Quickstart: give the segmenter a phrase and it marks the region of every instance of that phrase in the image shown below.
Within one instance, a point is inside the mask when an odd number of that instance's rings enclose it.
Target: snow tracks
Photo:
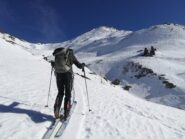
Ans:
[[[185,113],[184,111],[169,107],[149,102],[136,97],[123,90],[120,86],[114,86],[102,79],[97,75],[87,74],[87,75],[91,80],[87,80],[88,86],[91,106],[92,112],[86,114],[84,124],[82,125],[82,129],[80,134],[79,139],[99,139],[103,138],[110,139],[156,139],[185,139],[185,123],[184,119]]]

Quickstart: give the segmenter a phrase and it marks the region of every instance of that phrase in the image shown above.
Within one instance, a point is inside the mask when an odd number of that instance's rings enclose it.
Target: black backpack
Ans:
[[[54,68],[55,66],[55,71],[59,73],[64,73],[70,71],[71,67],[72,69],[72,64],[70,56],[70,50],[67,48],[57,48],[53,53],[53,54],[55,57],[55,64]]]

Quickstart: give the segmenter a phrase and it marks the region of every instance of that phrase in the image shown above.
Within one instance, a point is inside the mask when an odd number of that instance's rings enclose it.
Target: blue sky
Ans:
[[[138,30],[143,28],[147,28],[153,25],[169,22],[181,24],[185,24],[185,0],[0,0],[0,31],[4,31],[15,36],[19,38],[24,39],[30,42],[61,42],[66,40],[71,39],[94,28],[101,26],[106,26],[113,27],[118,29],[131,30]]]

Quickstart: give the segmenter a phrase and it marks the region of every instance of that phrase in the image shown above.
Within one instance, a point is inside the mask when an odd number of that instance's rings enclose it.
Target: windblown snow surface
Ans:
[[[70,139],[100,139],[104,138],[109,139],[185,139],[185,111],[183,110],[147,101],[136,96],[128,92],[123,90],[122,86],[114,86],[108,81],[104,80],[101,76],[94,74],[95,71],[104,76],[105,75],[110,79],[120,77],[121,79],[130,77],[134,73],[130,71],[125,75],[120,74],[124,64],[124,59],[136,62],[151,68],[157,73],[163,74],[166,73],[166,77],[183,91],[183,82],[180,82],[184,75],[175,76],[177,72],[183,73],[185,69],[182,64],[184,53],[180,51],[172,52],[178,47],[183,48],[184,40],[178,41],[164,41],[164,45],[160,42],[156,42],[158,51],[155,57],[137,57],[137,51],[153,43],[142,43],[139,38],[141,31],[137,32],[132,35],[132,32],[119,31],[112,29],[108,29],[104,27],[102,33],[102,28],[100,28],[100,36],[94,40],[85,35],[87,42],[80,42],[81,38],[60,44],[32,44],[16,39],[12,42],[7,40],[8,37],[0,37],[0,90],[0,139],[40,139],[54,120],[53,115],[53,106],[55,98],[57,94],[57,90],[54,75],[52,79],[51,92],[49,102],[49,107],[45,107],[47,100],[51,68],[49,63],[42,59],[42,54],[51,55],[51,49],[56,47],[68,45],[68,47],[74,48],[79,59],[86,62],[92,70],[86,69],[88,79],[87,80],[91,112],[88,111],[85,83],[84,79],[79,75],[83,75],[82,71],[78,69],[74,66],[74,90],[76,95],[77,105],[63,136],[59,138]],[[122,53],[116,50],[115,46],[119,46],[121,51],[121,45],[128,36],[129,34],[139,41],[129,47],[123,47]],[[157,77],[150,77],[146,76],[143,80],[133,81],[130,78],[126,81],[129,81],[137,86],[142,86],[138,83],[156,82],[156,87],[160,87]],[[169,65],[172,69],[168,72],[160,67],[168,67]],[[142,89],[138,89],[138,94],[143,94],[143,89],[145,85],[143,85]],[[174,90],[169,89],[171,95],[174,95]],[[72,43],[78,40],[79,46]],[[157,66],[149,64],[149,60]],[[173,105],[176,100],[171,99]],[[133,43],[127,39],[128,44]],[[94,43],[100,44],[95,47]],[[162,60],[164,64],[160,66]],[[167,94],[168,89],[164,89]],[[171,58],[164,59],[168,56]],[[94,29],[93,33],[97,33]],[[92,35],[92,31],[88,34]],[[171,56],[170,54],[178,54]],[[157,63],[154,59],[158,59]],[[81,46],[81,43],[86,44]],[[167,46],[171,49],[166,49]],[[111,41],[113,44],[109,45]],[[117,64],[117,71],[115,66]],[[119,65],[119,62],[123,64]],[[171,45],[166,45],[167,43]]]

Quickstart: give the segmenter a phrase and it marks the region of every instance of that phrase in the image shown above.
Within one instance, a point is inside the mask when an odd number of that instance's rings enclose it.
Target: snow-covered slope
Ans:
[[[156,139],[181,139],[185,138],[185,123],[184,119],[185,115],[185,111],[145,101],[130,94],[122,89],[121,87],[112,85],[99,76],[86,69],[87,75],[91,80],[87,80],[90,102],[90,106],[93,112],[88,112],[84,78],[83,78],[77,74],[82,74],[82,71],[74,67],[75,76],[74,83],[74,87],[76,94],[77,106],[65,131],[61,138],[68,139],[100,139],[104,138],[109,139],[120,139],[124,138],[129,139],[149,139],[147,138]],[[46,103],[47,97],[51,66],[39,56],[33,56],[19,45],[10,43],[0,38],[0,78],[1,76],[0,85],[0,135],[1,139],[41,139],[53,120],[53,105],[57,91],[55,81],[54,79],[52,80],[51,93],[49,104],[49,108],[44,107]]]
[[[41,53],[46,55],[50,54],[50,51],[48,52],[47,50],[52,50],[59,47],[69,47],[73,48],[76,52],[86,51],[86,52],[90,51],[90,54],[94,56],[95,54],[96,56],[97,51],[94,52],[93,50],[96,48],[102,49],[101,48],[101,47],[106,46],[110,44],[116,44],[121,40],[127,36],[129,34],[133,32],[131,31],[120,31],[113,28],[104,27],[104,26],[92,30],[88,32],[83,34],[76,38],[62,43],[50,44],[44,44],[42,45],[45,51],[44,54],[42,51]]]
[[[39,50],[44,49],[44,45],[43,45],[39,43],[35,44],[37,43],[30,43],[24,40],[17,38],[14,36],[10,35],[6,33],[1,33],[0,31],[0,38],[4,41],[13,45],[18,45],[22,47],[24,49],[31,52],[32,54],[37,55],[39,54],[40,56],[40,53],[38,53]]]

